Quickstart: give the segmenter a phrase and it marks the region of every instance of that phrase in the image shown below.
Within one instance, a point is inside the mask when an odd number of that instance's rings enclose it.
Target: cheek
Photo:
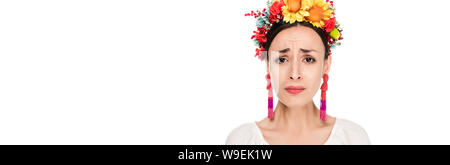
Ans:
[[[303,72],[303,82],[310,87],[314,87],[320,85],[320,81],[322,76],[322,71],[321,67],[305,67],[305,68]]]
[[[312,97],[311,98],[316,94],[319,89],[321,84],[322,70],[320,67],[319,68],[311,69],[312,70],[305,69],[304,80],[305,80],[304,82],[307,89],[308,97]]]

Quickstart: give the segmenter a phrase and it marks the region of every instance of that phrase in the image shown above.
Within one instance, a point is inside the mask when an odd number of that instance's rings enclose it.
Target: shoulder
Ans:
[[[345,119],[341,118],[337,118],[336,123],[338,127],[337,133],[341,139],[344,144],[366,145],[370,145],[370,141],[368,135],[366,131],[363,127],[356,123],[352,121]]]
[[[259,131],[257,127],[256,123],[248,122],[250,123],[245,123],[240,125],[232,130],[227,137],[226,142],[227,145],[242,145],[257,144],[261,143],[261,142],[259,138]]]

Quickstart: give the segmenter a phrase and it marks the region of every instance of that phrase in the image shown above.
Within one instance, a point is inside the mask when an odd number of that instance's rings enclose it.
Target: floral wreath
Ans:
[[[309,22],[314,26],[321,29],[326,32],[329,53],[331,56],[331,48],[334,48],[338,45],[342,45],[339,41],[343,39],[342,34],[342,28],[340,28],[340,24],[336,21],[335,13],[335,9],[333,5],[333,1],[327,0],[325,2],[322,0],[268,0],[267,4],[268,8],[265,8],[261,11],[251,11],[251,13],[246,13],[245,16],[254,16],[256,20],[257,29],[251,37],[257,47],[255,56],[262,60],[264,59],[263,51],[266,51],[263,46],[267,41],[266,35],[274,23],[279,23],[281,20],[291,24],[297,22]]]

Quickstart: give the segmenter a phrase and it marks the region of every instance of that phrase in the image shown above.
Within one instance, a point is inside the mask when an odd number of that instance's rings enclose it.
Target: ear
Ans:
[[[331,55],[327,57],[329,58],[325,60],[324,63],[324,74],[328,74],[330,70],[332,60],[332,56]]]
[[[269,73],[269,64],[267,59],[265,60],[266,64],[266,73]]]

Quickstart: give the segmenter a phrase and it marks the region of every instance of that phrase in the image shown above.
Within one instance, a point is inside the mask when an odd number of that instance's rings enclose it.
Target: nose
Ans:
[[[302,79],[302,75],[299,73],[301,73],[300,68],[302,67],[297,66],[293,66],[289,77],[290,77],[291,80],[298,80]]]
[[[292,63],[291,62],[291,67],[290,67],[291,69],[289,78],[292,80],[298,80],[302,79],[302,77],[301,72],[302,68],[299,64],[301,63],[297,60],[293,60],[295,61]]]
[[[301,76],[297,74],[292,74],[290,77],[290,79],[294,80],[299,79],[301,79]]]

